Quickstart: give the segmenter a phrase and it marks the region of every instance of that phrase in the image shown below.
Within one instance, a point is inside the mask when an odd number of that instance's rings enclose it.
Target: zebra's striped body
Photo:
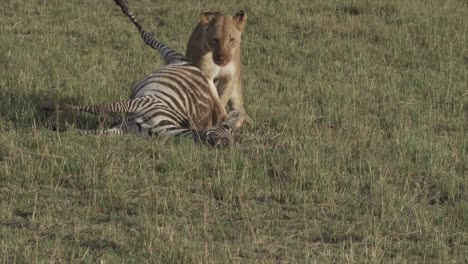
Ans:
[[[233,112],[227,116],[216,95],[212,94],[207,79],[199,69],[189,62],[187,58],[181,54],[176,52],[157,40],[148,32],[144,31],[124,2],[120,0],[114,0],[131,20],[139,30],[144,41],[160,53],[165,62],[165,66],[152,72],[135,85],[129,100],[105,105],[83,106],[64,104],[43,104],[43,110],[83,111],[93,113],[127,113],[127,117],[122,123],[107,130],[82,131],[82,134],[96,134],[100,135],[132,133],[142,136],[162,135],[169,136],[175,136],[182,135],[191,137],[197,142],[207,143],[211,145],[231,143],[231,132],[235,119],[239,117],[239,113]]]

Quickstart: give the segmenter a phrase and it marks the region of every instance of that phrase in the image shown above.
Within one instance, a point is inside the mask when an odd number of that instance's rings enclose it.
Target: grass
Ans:
[[[132,84],[162,63],[158,55],[143,44],[133,26],[112,1],[34,1],[1,0],[0,35],[0,263],[64,262],[107,263],[125,262],[264,263],[280,262],[339,263],[466,263],[468,259],[468,61],[468,6],[466,1],[389,1],[317,1],[299,0],[219,1],[214,6],[208,1],[129,1],[142,24],[170,46],[182,52],[201,9],[207,7],[232,13],[242,8],[248,12],[248,23],[244,34],[243,55],[246,108],[255,123],[242,131],[236,144],[226,149],[209,149],[186,140],[160,139],[146,140],[129,135],[122,137],[80,137],[73,128],[98,125],[97,119],[84,114],[62,114],[56,122],[70,127],[63,133],[52,131],[47,126],[51,118],[37,110],[41,101],[52,100],[90,104],[114,101],[127,98]]]

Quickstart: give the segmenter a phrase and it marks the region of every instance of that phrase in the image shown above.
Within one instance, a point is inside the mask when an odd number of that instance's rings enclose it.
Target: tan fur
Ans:
[[[241,41],[241,35],[248,16],[242,10],[233,16],[226,15],[216,12],[204,11],[201,15],[200,21],[192,33],[187,46],[186,55],[204,74],[207,78],[213,93],[217,94],[223,108],[229,103],[231,110],[239,110],[242,114],[243,118],[239,118],[238,124],[235,126],[240,127],[245,121],[250,122],[250,119],[245,111],[243,104],[242,83],[242,76],[241,51],[240,47]]]

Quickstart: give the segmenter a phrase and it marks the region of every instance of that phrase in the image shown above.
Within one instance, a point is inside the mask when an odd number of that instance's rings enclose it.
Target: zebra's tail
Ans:
[[[113,0],[120,7],[122,11],[133,23],[137,28],[140,33],[143,40],[148,45],[159,52],[166,64],[169,64],[183,62],[190,62],[184,55],[177,52],[172,49],[163,43],[157,40],[151,33],[144,30],[140,24],[136,19],[134,15],[130,10],[128,4],[123,0]]]

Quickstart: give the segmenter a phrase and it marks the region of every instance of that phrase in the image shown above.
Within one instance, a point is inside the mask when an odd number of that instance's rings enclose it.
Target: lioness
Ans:
[[[239,110],[243,116],[235,126],[240,127],[245,121],[250,122],[250,119],[245,110],[243,105],[242,86],[242,67],[240,59],[241,55],[240,45],[242,32],[247,19],[247,14],[243,11],[239,11],[233,16],[225,15],[218,12],[202,11],[200,21],[193,31],[187,46],[186,55],[206,76],[214,94],[218,94],[221,103],[224,107],[229,103],[231,110]]]

